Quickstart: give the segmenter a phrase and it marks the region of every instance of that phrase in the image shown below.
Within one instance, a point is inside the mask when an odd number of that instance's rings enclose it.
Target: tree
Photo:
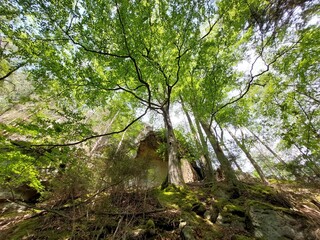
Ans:
[[[20,15],[15,15],[16,28],[6,28],[2,30],[18,49],[24,50],[31,55],[33,67],[31,70],[37,91],[52,97],[58,94],[64,98],[63,102],[74,101],[79,107],[84,104],[90,108],[103,104],[112,98],[120,98],[133,109],[144,108],[143,113],[118,132],[122,132],[139,119],[149,110],[159,111],[163,116],[167,132],[169,172],[169,182],[178,185],[183,184],[181,172],[177,155],[177,145],[170,117],[170,106],[175,97],[173,91],[179,83],[182,75],[188,68],[190,62],[191,50],[197,45],[197,41],[201,38],[200,27],[208,19],[214,5],[208,3],[204,4],[192,1],[181,4],[171,1],[166,2],[148,1],[142,1],[139,5],[129,1],[94,3],[90,1],[77,2],[65,1],[58,4],[50,1],[42,2],[27,1],[23,2],[15,1],[3,4],[12,12],[19,11]],[[99,134],[66,144],[62,143],[52,145],[72,145],[107,134]]]
[[[305,14],[303,19],[306,21],[301,21],[301,27],[289,35],[292,38],[300,39],[298,43],[290,52],[281,57],[280,61],[275,64],[272,72],[260,79],[258,85],[253,88],[248,100],[253,102],[252,111],[252,119],[260,119],[259,124],[261,126],[255,128],[258,133],[267,138],[266,130],[273,133],[273,139],[281,140],[278,145],[281,149],[293,153],[297,158],[299,166],[304,169],[308,169],[309,175],[315,175],[319,174],[318,164],[319,134],[317,128],[319,124],[318,112],[319,108],[319,102],[316,96],[319,95],[318,84],[319,74],[317,68],[319,61],[317,57],[319,42],[318,40],[319,30],[315,22],[307,22],[311,15]],[[291,166],[295,160],[291,163],[291,159],[285,162]]]
[[[246,146],[244,142],[244,140],[242,137],[241,143],[238,139],[227,127],[228,134],[229,133],[236,143],[240,149],[244,152],[246,156],[257,172],[259,176],[264,184],[268,184],[268,182],[264,174],[264,173],[259,165],[255,160],[252,155],[251,155],[249,150]],[[243,133],[241,131],[242,135],[243,137]]]
[[[181,96],[180,95],[181,104],[184,112],[187,118],[188,123],[195,142],[198,150],[199,151],[201,152],[201,157],[200,155],[201,160],[201,164],[203,169],[205,179],[208,181],[212,180],[214,176],[214,171],[212,165],[212,160],[210,159],[208,146],[204,136],[202,130],[198,121],[196,121],[196,128],[194,125],[188,110],[185,105]]]
[[[25,124],[25,128],[36,125],[41,134],[29,135],[28,139],[34,144],[48,149],[76,145],[98,138],[124,132],[149,112],[153,111],[162,115],[166,129],[169,172],[169,183],[183,185],[176,139],[171,118],[171,108],[180,94],[208,136],[216,153],[220,157],[226,171],[230,171],[231,183],[235,179],[231,166],[222,154],[218,139],[212,131],[212,122],[226,123],[229,115],[234,113],[232,106],[239,101],[244,100],[253,87],[277,62],[302,42],[302,37],[295,33],[301,31],[301,35],[310,33],[305,24],[300,27],[296,23],[315,6],[291,1],[289,5],[278,1],[265,2],[253,1],[193,1],[133,1],[129,0],[115,1],[107,0],[95,2],[90,0],[78,1],[21,1],[16,0],[1,2],[0,9],[5,12],[1,17],[1,35],[13,46],[10,54],[5,56],[9,69],[2,74],[7,80],[7,74],[22,64],[19,69],[27,72],[39,102],[43,102],[44,109],[54,102],[52,111],[61,113],[63,117],[62,123],[56,124],[48,112],[31,123]],[[118,122],[110,132],[96,132],[82,121],[88,110],[114,104],[118,106],[119,114],[123,116],[131,115],[131,118]],[[251,68],[245,73],[237,70],[236,66],[247,58],[251,59]],[[298,20],[292,19],[295,9],[304,7],[300,14],[295,15]],[[258,61],[263,63],[263,69],[255,70]],[[304,118],[312,118],[312,112],[304,112]],[[60,130],[47,132],[51,125]],[[295,25],[298,27],[293,34],[288,34]],[[264,13],[268,18],[258,17]],[[314,130],[313,123],[309,128]],[[66,131],[60,131],[62,126]]]

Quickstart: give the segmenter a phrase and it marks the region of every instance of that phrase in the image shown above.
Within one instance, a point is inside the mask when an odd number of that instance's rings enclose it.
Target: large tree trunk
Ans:
[[[218,140],[214,134],[212,132],[209,126],[209,125],[202,121],[200,121],[200,123],[206,134],[212,146],[218,160],[221,166],[221,168],[224,174],[226,179],[229,183],[229,184],[237,186],[239,183],[237,179],[234,171],[232,168],[231,164],[227,158],[224,154],[222,150]]]
[[[240,142],[232,132],[228,129],[227,130],[228,132],[234,140],[239,147],[245,154],[248,159],[253,166],[257,172],[259,176],[263,182],[263,183],[268,184],[268,182],[262,170],[259,165],[254,159],[250,153],[249,151],[244,144]]]
[[[176,138],[173,129],[169,113],[169,107],[165,107],[161,110],[163,110],[163,114],[167,136],[167,146],[168,168],[168,184],[172,184],[178,186],[184,185],[184,182],[181,167],[180,160],[178,157],[178,146]]]

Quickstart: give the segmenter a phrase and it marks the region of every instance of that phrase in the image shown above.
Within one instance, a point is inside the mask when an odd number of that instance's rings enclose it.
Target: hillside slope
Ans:
[[[58,207],[52,207],[49,202],[38,203],[32,206],[24,204],[16,205],[11,202],[11,209],[2,208],[2,212],[0,220],[1,239],[124,239],[229,239],[233,240],[260,239],[274,240],[279,239],[311,240],[320,239],[320,211],[319,207],[320,195],[320,188],[295,184],[273,184],[266,186],[255,183],[243,182],[240,188],[230,188],[221,181],[214,184],[206,184],[199,182],[194,182],[183,188],[168,187],[162,190],[156,188],[149,190],[136,189],[129,191],[115,188],[111,190],[100,192],[95,195],[83,197]]]

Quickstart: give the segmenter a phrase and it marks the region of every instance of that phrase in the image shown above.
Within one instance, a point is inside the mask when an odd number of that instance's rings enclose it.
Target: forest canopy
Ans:
[[[0,180],[4,187],[17,187],[25,183],[41,192],[45,189],[43,182],[51,168],[68,172],[70,186],[77,180],[79,192],[82,184],[98,187],[109,181],[118,183],[124,178],[139,174],[144,165],[136,161],[136,139],[146,126],[157,126],[162,122],[164,145],[161,151],[168,165],[168,184],[185,185],[180,162],[182,157],[189,157],[201,171],[204,179],[210,181],[214,174],[214,166],[220,166],[227,182],[234,186],[238,184],[238,174],[248,165],[252,166],[255,175],[267,184],[269,175],[279,179],[310,181],[320,178],[320,109],[319,56],[320,52],[319,3],[315,1],[247,0],[186,0],[182,1],[134,0],[97,1],[87,0],[5,0],[0,3]],[[186,118],[185,123],[178,127],[174,122],[173,111],[178,111],[179,119]]]

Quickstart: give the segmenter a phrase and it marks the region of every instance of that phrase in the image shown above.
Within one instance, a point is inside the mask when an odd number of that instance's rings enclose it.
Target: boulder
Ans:
[[[281,240],[286,239],[299,240],[303,240],[307,239],[303,231],[305,227],[303,223],[307,220],[301,216],[288,209],[275,208],[271,205],[265,204],[257,201],[253,201],[248,204],[247,215],[247,227],[252,230],[253,233],[256,238],[270,240]]]
[[[204,204],[200,202],[196,202],[198,203],[194,203],[192,206],[192,209],[190,209],[198,215],[202,217],[204,217],[204,213],[206,212],[206,208]]]
[[[195,182],[199,180],[199,177],[197,173],[190,162],[186,159],[181,159],[181,167],[183,178],[185,182],[186,183]]]
[[[180,234],[181,238],[181,239],[186,240],[193,240],[197,239],[195,237],[196,234],[193,228],[189,226],[184,226],[186,227],[183,227]]]
[[[212,223],[216,223],[217,219],[219,215],[219,208],[216,206],[214,205],[210,207],[209,210],[207,210],[204,214],[204,218],[212,222]]]

